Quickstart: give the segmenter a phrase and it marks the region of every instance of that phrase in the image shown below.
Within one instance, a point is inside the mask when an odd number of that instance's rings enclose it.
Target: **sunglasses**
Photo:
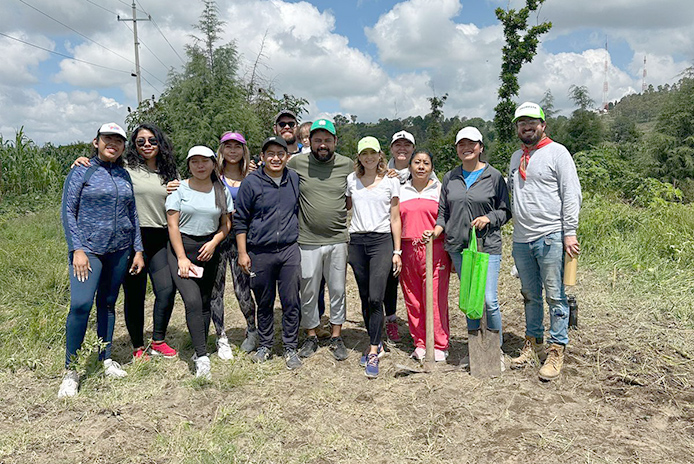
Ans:
[[[279,122],[276,124],[281,128],[287,127],[288,126],[289,128],[293,128],[296,126],[296,122],[292,121],[287,122],[283,121]]]
[[[137,138],[135,142],[138,148],[139,147],[143,147],[148,141],[151,146],[156,146],[158,145],[158,141],[155,137],[151,137],[147,139],[143,138]]]

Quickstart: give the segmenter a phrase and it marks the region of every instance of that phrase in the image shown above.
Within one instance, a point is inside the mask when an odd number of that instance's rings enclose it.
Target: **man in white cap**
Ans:
[[[513,256],[521,279],[522,293],[524,298],[526,323],[525,342],[519,356],[511,360],[511,368],[517,368],[539,364],[538,354],[542,351],[544,335],[542,289],[549,306],[550,325],[547,357],[539,373],[541,380],[553,380],[559,376],[562,368],[565,348],[568,342],[568,323],[569,311],[563,283],[564,252],[572,257],[579,254],[580,248],[576,235],[582,198],[580,183],[572,156],[564,146],[551,140],[545,133],[546,124],[544,112],[537,103],[525,102],[517,108],[513,122],[522,145],[512,156],[509,169],[509,190],[512,194],[512,210],[514,223],[513,240]]]

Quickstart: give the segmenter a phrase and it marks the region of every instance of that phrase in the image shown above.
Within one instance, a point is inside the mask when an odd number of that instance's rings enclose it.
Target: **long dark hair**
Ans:
[[[156,125],[149,123],[142,123],[135,128],[131,133],[129,141],[124,156],[129,167],[134,168],[144,167],[146,163],[145,159],[137,152],[136,141],[139,131],[144,130],[150,131],[156,137],[158,144],[158,151],[155,159],[158,173],[162,184],[166,184],[170,181],[178,179],[179,177],[172,145],[168,138]]]

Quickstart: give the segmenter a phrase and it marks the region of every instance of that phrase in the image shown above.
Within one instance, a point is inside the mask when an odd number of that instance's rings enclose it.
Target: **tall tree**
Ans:
[[[502,65],[500,77],[502,83],[498,90],[499,102],[495,108],[495,117],[494,121],[498,140],[502,142],[511,142],[515,135],[511,124],[516,105],[512,97],[518,96],[519,86],[517,77],[524,63],[530,63],[536,54],[540,36],[549,31],[552,26],[552,22],[544,22],[528,28],[528,20],[530,13],[538,10],[545,0],[526,0],[526,6],[520,10],[496,8],[495,12],[504,29],[505,44],[502,50]]]

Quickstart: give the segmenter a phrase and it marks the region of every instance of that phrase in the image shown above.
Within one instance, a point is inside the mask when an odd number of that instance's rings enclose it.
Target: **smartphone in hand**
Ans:
[[[196,265],[192,264],[189,271],[189,277],[192,278],[200,278],[203,276],[204,268]],[[179,269],[178,275],[180,276],[180,271]]]

